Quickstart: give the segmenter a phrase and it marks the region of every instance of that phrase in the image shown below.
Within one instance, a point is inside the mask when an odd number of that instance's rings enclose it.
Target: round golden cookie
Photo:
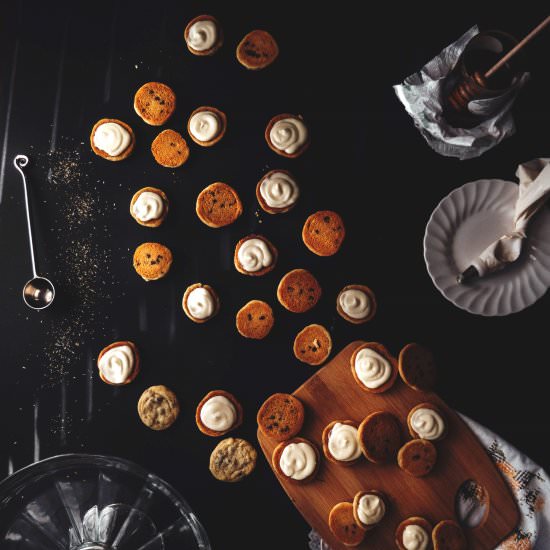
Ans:
[[[193,111],[189,117],[187,125],[187,130],[190,137],[195,143],[203,147],[209,147],[214,145],[219,142],[226,133],[227,125],[227,117],[223,112],[216,108],[209,106],[201,106]],[[218,133],[211,139],[207,141],[201,141],[192,133],[190,124],[193,116],[200,112],[210,112],[218,119],[220,126]]]
[[[312,366],[320,365],[325,362],[331,353],[332,345],[332,340],[330,334],[324,326],[317,324],[312,324],[307,326],[299,332],[295,338],[293,348],[294,354],[297,359]]]
[[[294,313],[302,313],[308,311],[316,305],[320,298],[322,293],[322,289],[317,280],[310,272],[304,269],[294,269],[282,277],[277,289],[277,297],[282,306]]]
[[[375,316],[377,308],[377,304],[375,296],[372,290],[365,285],[352,284],[344,287],[338,294],[336,302],[336,308],[339,315],[350,323],[357,324],[361,324],[371,320]],[[344,310],[341,303],[341,296],[348,290],[356,290],[362,292],[366,296],[367,310],[365,316],[359,318],[348,315]]]
[[[434,550],[467,550],[469,546],[463,529],[454,520],[442,520],[434,528],[432,532],[432,539]]]
[[[157,227],[161,225],[167,216],[169,207],[169,202],[165,193],[160,189],[153,187],[144,187],[136,192],[131,199],[130,208],[130,214],[138,224],[148,227]],[[157,218],[145,221],[140,220],[133,211],[133,206],[143,192],[149,192],[157,194],[162,199],[163,205],[163,210],[161,216]]]
[[[417,516],[413,516],[406,519],[399,524],[396,530],[395,535],[395,542],[397,546],[400,550],[407,550],[403,543],[403,535],[406,528],[411,525],[417,525],[423,529],[427,535],[428,544],[427,548],[430,548],[430,540],[431,536],[432,528],[431,524],[425,519]]]
[[[354,378],[358,385],[365,391],[371,393],[382,393],[388,391],[394,384],[397,378],[398,370],[396,360],[383,345],[375,342],[367,342],[356,348],[350,360],[351,371]],[[355,367],[356,359],[362,349],[371,349],[379,355],[389,363],[392,369],[389,379],[383,384],[375,388],[370,388],[365,385],[358,375]]]
[[[221,182],[216,182],[203,189],[199,194],[196,201],[196,212],[200,220],[209,227],[218,228],[226,226],[236,221],[241,215],[243,211],[243,207],[238,194],[231,186]]]
[[[295,397],[289,394],[281,393],[277,393],[270,396],[261,406],[257,414],[257,421],[260,431],[267,437],[279,442],[287,440],[297,435],[302,428],[305,416],[305,412],[303,404]]]
[[[415,343],[408,343],[401,351],[398,358],[399,372],[404,382],[412,388],[418,391],[431,391],[435,386],[437,375],[434,357],[431,351],[426,348]]]
[[[97,359],[97,363],[100,379],[107,384],[116,386],[129,384],[135,379],[140,369],[140,356],[137,347],[133,342],[127,341],[117,341],[103,348],[99,354]],[[127,379],[118,384],[107,380],[99,368],[99,364],[103,356],[110,350],[122,346],[127,346],[131,348],[134,361],[133,368]]]
[[[176,420],[179,414],[180,410],[179,404],[176,396],[170,389],[163,385],[153,386],[144,391],[138,401],[138,413],[143,423],[148,427],[154,430],[164,430],[170,427]]]
[[[367,531],[371,530],[377,526],[383,519],[387,511],[388,507],[388,503],[387,499],[384,494],[378,491],[374,490],[370,490],[366,491],[360,491],[355,494],[353,501],[353,508],[354,518],[357,524]],[[373,495],[377,497],[381,500],[383,507],[383,515],[379,522],[370,524],[364,524],[359,517],[359,507],[360,501],[362,497],[368,495]]]
[[[292,153],[288,153],[285,151],[276,147],[271,140],[271,131],[274,125],[281,120],[288,119],[297,119],[303,123],[304,123],[303,119],[301,115],[295,115],[287,113],[283,113],[275,116],[269,121],[265,131],[264,136],[269,147],[272,151],[281,156],[288,158],[296,158],[300,156],[308,149],[310,144],[309,129],[307,137],[305,141],[297,150]]]
[[[189,319],[196,323],[204,323],[209,320],[213,318],[219,311],[220,307],[220,301],[218,296],[214,289],[209,285],[205,285],[201,283],[195,283],[195,284],[188,286],[184,294],[182,301],[182,307],[185,313]],[[194,317],[189,309],[187,301],[189,296],[193,290],[198,288],[203,288],[211,295],[214,302],[214,309],[211,315],[203,318]]]
[[[251,276],[261,276],[266,274],[274,269],[276,265],[278,256],[278,250],[268,239],[260,235],[252,234],[240,239],[235,247],[234,256],[234,263],[235,267],[240,273]],[[253,262],[254,266],[259,264],[260,268],[255,271],[248,271],[239,259],[239,252],[244,243],[253,239],[257,239],[263,242],[266,246],[271,256],[271,260],[268,264],[264,266],[263,263],[267,259],[261,249],[254,248],[248,252],[248,258]]]
[[[346,232],[342,218],[335,212],[328,210],[316,212],[308,217],[303,227],[302,234],[303,241],[307,248],[314,253],[320,256],[331,256],[338,252],[344,240]]]
[[[411,409],[407,417],[407,422],[408,428],[410,433],[413,438],[422,438],[427,439],[433,441],[441,440],[447,435],[447,431],[448,423],[445,415],[438,406],[432,403],[425,402],[417,405]],[[415,412],[420,409],[428,409],[432,410],[440,417],[443,424],[443,430],[440,436],[434,437],[430,437],[422,436],[417,432],[415,430],[412,425],[412,417]]]
[[[263,69],[273,63],[278,56],[279,50],[277,43],[271,34],[263,30],[253,30],[245,36],[237,46],[236,54],[238,62],[248,69],[255,70]]]
[[[146,281],[158,280],[166,275],[170,269],[173,259],[172,254],[169,248],[159,243],[147,242],[138,246],[135,251],[133,257],[133,266],[137,273]]]
[[[103,118],[96,122],[93,127],[90,136],[90,144],[93,151],[96,155],[111,161],[120,161],[126,159],[131,154],[134,149],[136,140],[132,128],[124,122],[120,120],[112,118]],[[124,128],[130,135],[130,142],[127,148],[122,153],[117,156],[111,156],[104,151],[96,147],[94,143],[94,138],[96,131],[100,125],[105,124],[106,123],[114,123]]]
[[[255,468],[257,459],[257,453],[253,446],[245,440],[236,438],[226,438],[216,446],[211,454],[209,468],[211,473],[217,480],[227,482],[236,482],[241,480],[252,473]]]
[[[402,439],[402,431],[398,419],[391,413],[384,411],[376,411],[367,416],[359,425],[358,436],[363,453],[368,460],[374,463],[381,464],[394,460],[401,445]]]
[[[364,540],[366,532],[355,520],[353,510],[353,504],[349,502],[342,502],[335,505],[329,513],[328,524],[331,531],[336,538],[346,546],[351,547],[359,546]]]
[[[347,461],[341,460],[336,459],[331,453],[329,447],[329,443],[330,435],[332,430],[336,424],[342,424],[352,426],[355,428],[359,427],[356,422],[349,420],[336,420],[329,423],[324,429],[322,433],[322,444],[323,452],[325,456],[330,462],[341,465],[346,466],[350,466],[356,464],[360,459],[361,461],[361,456],[356,459],[351,460]]]
[[[172,115],[176,107],[176,96],[172,89],[165,84],[157,82],[148,82],[139,88],[134,97],[134,111],[148,124],[154,126],[159,126],[164,124]]]
[[[275,169],[264,174],[257,184],[256,189],[256,197],[261,208],[266,212],[270,214],[279,214],[287,212],[294,207],[299,197],[299,188],[293,175],[289,171],[280,169]],[[290,191],[290,195],[280,188],[282,187],[275,188],[276,194],[275,192],[271,199],[285,199],[289,202],[286,206],[278,207],[270,206],[262,194],[262,185],[264,181],[277,175],[277,173],[291,180],[296,186],[295,188],[289,187],[285,190]]]
[[[161,132],[153,141],[151,146],[151,150],[156,162],[162,166],[169,168],[176,168],[182,166],[187,160],[189,156],[189,148],[184,138],[178,132],[168,129]]]
[[[402,446],[398,453],[397,459],[399,467],[406,472],[415,477],[422,477],[430,473],[433,469],[437,461],[437,451],[434,445],[430,441],[419,439],[414,439]]]
[[[280,476],[295,484],[303,484],[312,481],[316,476],[319,470],[320,464],[320,454],[315,444],[308,440],[300,437],[296,437],[291,439],[280,442],[273,451],[272,456],[272,466],[276,473]],[[295,479],[285,474],[281,467],[280,462],[283,451],[289,445],[294,444],[298,444],[300,443],[304,443],[310,446],[314,452],[316,461],[314,470],[310,475],[303,479]]]
[[[274,317],[272,309],[266,302],[258,300],[251,300],[238,311],[236,317],[236,326],[239,333],[246,338],[257,339],[263,339],[269,334],[274,324]]]
[[[195,419],[197,426],[202,433],[214,437],[224,435],[240,426],[243,420],[243,411],[240,402],[236,399],[234,395],[223,390],[212,390],[201,400],[196,409]],[[219,396],[226,398],[233,406],[235,410],[236,416],[234,423],[227,429],[222,431],[216,431],[206,426],[201,419],[201,412],[204,405],[212,398]]]
[[[223,44],[223,30],[217,19],[210,15],[199,15],[191,20],[186,27],[184,33],[184,37],[188,50],[193,54],[199,56],[208,56],[214,54]],[[215,43],[211,48],[204,50],[197,50],[192,47],[189,42],[189,32],[192,26],[196,23],[203,20],[207,21],[211,21],[215,24],[217,37]]]

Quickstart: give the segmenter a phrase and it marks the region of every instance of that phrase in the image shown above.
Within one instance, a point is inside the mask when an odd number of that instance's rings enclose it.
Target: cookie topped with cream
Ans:
[[[358,437],[358,428],[356,423],[350,420],[335,420],[327,425],[324,429],[322,435],[323,452],[328,460],[334,463],[345,465],[351,465],[356,463],[361,458],[362,453]]]
[[[195,416],[197,425],[200,431],[205,434],[211,436],[221,436],[238,427],[242,422],[243,413],[242,408],[238,400],[230,393],[223,390],[215,390],[210,392],[202,399],[197,407]]]
[[[220,305],[219,297],[215,291],[211,286],[199,283],[195,283],[187,288],[184,294],[182,302],[182,306],[185,313],[189,318],[196,323],[203,323],[209,320],[218,313]]]
[[[352,373],[355,380],[363,390],[373,393],[381,393],[390,389],[393,385],[397,377],[398,370],[396,360],[382,344],[371,342],[360,345],[354,352],[350,360]]]
[[[153,187],[144,187],[135,193],[131,199],[130,208],[130,214],[140,225],[150,227],[157,227],[161,225],[167,216],[169,204],[166,194],[160,189]]]
[[[277,214],[287,212],[295,206],[300,194],[299,188],[295,178],[289,171],[280,169],[270,171],[263,176],[258,183],[256,189],[256,197],[262,209],[266,212],[272,214]]]
[[[303,438],[297,437],[281,443],[274,449],[272,457],[273,467],[278,474],[292,481],[299,483],[304,483],[312,480],[315,476],[318,470],[320,462],[319,452],[313,443]]]
[[[188,132],[192,140],[199,145],[205,147],[209,147],[220,141],[226,131],[227,123],[227,118],[225,114],[217,108],[206,106],[201,106],[193,111],[190,116],[187,126]]]
[[[190,21],[186,27],[184,33],[184,37],[188,48],[191,53],[198,56],[206,56],[211,55],[217,51],[223,44],[223,34],[222,29],[217,19],[210,15],[199,15]]]
[[[295,158],[301,155],[309,146],[310,141],[308,128],[301,116],[289,114],[281,114],[272,118],[267,125],[265,133],[265,138],[269,147],[276,153],[287,158]]]
[[[90,138],[91,148],[96,155],[111,161],[119,161],[128,157],[134,149],[135,143],[135,136],[131,127],[121,120],[108,118],[102,118],[93,126]]]
[[[431,441],[436,441],[441,439],[447,434],[447,425],[443,414],[437,406],[431,403],[420,403],[410,411],[407,420],[409,430],[412,436]]]
[[[97,364],[101,380],[110,385],[124,385],[128,384],[135,379],[139,371],[139,354],[136,346],[133,342],[127,341],[117,341],[104,348],[100,353],[97,360]]]
[[[266,238],[262,236],[252,234],[240,240],[235,247],[234,260],[234,264],[237,271],[246,275],[257,276],[263,275],[273,270],[276,264],[278,252],[274,245]]]
[[[354,324],[359,324],[364,323],[372,319],[375,315],[377,306],[374,294],[370,288],[364,285],[352,284],[344,287],[339,293],[337,297],[336,304],[337,311],[342,318]]]

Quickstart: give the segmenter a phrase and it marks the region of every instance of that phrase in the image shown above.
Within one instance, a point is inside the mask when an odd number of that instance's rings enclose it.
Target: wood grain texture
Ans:
[[[477,438],[461,418],[434,393],[420,392],[411,389],[398,378],[392,389],[382,394],[369,394],[362,390],[355,381],[351,373],[350,360],[354,350],[364,342],[357,341],[350,344],[293,393],[303,402],[306,410],[306,420],[300,436],[310,439],[322,450],[321,437],[323,428],[333,420],[353,420],[358,423],[372,411],[385,410],[393,413],[401,420],[404,442],[410,439],[406,424],[407,414],[416,404],[427,401],[436,404],[446,416],[448,423],[448,433],[445,439],[436,443],[439,454],[438,462],[432,472],[424,478],[415,478],[402,471],[395,463],[375,465],[364,459],[354,466],[347,467],[332,463],[323,458],[317,478],[310,483],[303,485],[291,483],[276,474],[283,488],[306,520],[334,550],[343,550],[347,548],[333,536],[328,527],[327,521],[330,510],[337,502],[350,501],[359,490],[376,489],[386,494],[389,502],[387,514],[379,526],[368,532],[360,548],[365,549],[389,550],[395,548],[394,535],[399,522],[411,516],[423,516],[434,525],[440,520],[455,518],[455,495],[462,483],[473,478],[487,490],[490,502],[486,519],[482,524],[466,533],[472,550],[489,550],[495,548],[518,524],[519,512],[512,493]],[[272,452],[276,444],[258,432],[260,445],[270,465]]]

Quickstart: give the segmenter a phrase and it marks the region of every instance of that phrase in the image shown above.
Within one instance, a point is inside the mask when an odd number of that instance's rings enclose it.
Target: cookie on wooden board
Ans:
[[[302,313],[307,311],[316,305],[321,296],[322,290],[316,278],[308,271],[304,269],[294,269],[283,276],[277,288],[277,297],[282,306],[294,313]]]
[[[234,438],[226,438],[217,445],[211,454],[209,468],[211,473],[217,480],[227,482],[236,482],[243,479],[252,473],[255,468],[257,459],[257,452],[253,446],[248,442],[242,439]]]
[[[279,50],[277,43],[271,34],[263,30],[253,30],[246,35],[237,46],[236,55],[239,62],[248,69],[255,70],[263,69],[273,63],[278,56]]]
[[[437,451],[434,445],[430,441],[421,439],[414,439],[402,446],[398,453],[397,459],[399,467],[406,472],[415,477],[422,477],[430,473],[436,464],[437,460]]]
[[[431,351],[426,348],[415,343],[409,343],[402,348],[398,357],[399,371],[401,377],[406,384],[412,388],[419,391],[432,391],[436,382],[436,367],[434,357]]]
[[[134,111],[148,124],[154,126],[159,126],[164,124],[172,115],[176,107],[176,96],[174,92],[168,85],[158,82],[148,82],[140,87],[137,91],[134,97]]]
[[[275,448],[272,455],[272,464],[275,471],[278,475],[287,479],[293,483],[297,483],[301,484],[310,482],[314,479],[318,472],[320,464],[320,455],[316,445],[307,439],[296,437],[278,444]]]
[[[143,226],[150,227],[159,227],[163,222],[168,214],[169,204],[166,194],[160,189],[153,187],[144,187],[136,192],[131,199],[130,208],[130,213],[137,223]]]
[[[179,414],[180,410],[179,404],[176,395],[170,389],[163,385],[157,385],[149,388],[144,391],[138,401],[138,413],[143,423],[148,427],[157,431],[164,430],[170,427],[176,420]]]
[[[344,223],[340,215],[333,211],[327,210],[323,210],[314,213],[309,216],[304,224],[302,231],[302,238],[304,243],[308,249],[317,255],[322,256],[331,256],[337,253],[341,246],[345,238],[346,233]]]
[[[182,166],[187,160],[189,156],[189,148],[184,138],[178,132],[168,129],[161,132],[152,142],[151,149],[153,155],[158,164],[164,167],[171,168],[176,168]]]
[[[353,504],[349,502],[342,502],[335,505],[329,513],[328,524],[331,531],[336,538],[345,545],[349,547],[355,547],[360,545],[364,540],[366,532],[355,520],[353,510]]]
[[[326,361],[330,354],[332,349],[332,340],[330,334],[324,326],[317,324],[312,324],[307,326],[298,333],[295,338],[293,348],[295,357],[302,362],[306,363],[313,366],[321,365]]]
[[[236,317],[236,326],[239,333],[246,338],[257,339],[263,339],[269,334],[274,324],[274,318],[273,311],[270,305],[263,301],[257,300],[251,300],[238,311]]]
[[[96,155],[111,161],[120,161],[126,159],[132,152],[135,146],[136,139],[133,131],[131,127],[123,121],[112,118],[104,118],[96,122],[92,129],[90,136],[90,144],[93,151]]]
[[[416,438],[420,438],[432,441],[436,441],[444,438],[447,433],[447,422],[440,408],[432,403],[426,402],[417,405],[408,413],[407,422],[409,430],[412,437]]]
[[[389,390],[394,384],[398,374],[397,361],[382,344],[374,342],[368,342],[359,346],[354,352],[350,360],[350,364],[353,377],[362,390],[371,393],[382,393]]]
[[[186,27],[184,33],[184,37],[187,47],[192,54],[199,56],[208,56],[213,54],[223,45],[223,31],[221,26],[217,19],[213,16],[204,14],[196,17],[191,20]]]
[[[243,411],[240,403],[233,394],[222,390],[212,390],[201,400],[196,409],[195,419],[197,426],[202,433],[214,437],[221,436],[238,427],[242,424],[243,416]]]
[[[376,411],[367,416],[359,425],[358,434],[359,441],[364,455],[371,462],[380,464],[389,462],[395,459],[402,442],[402,430],[398,420],[393,414],[386,411]]]
[[[216,182],[211,184],[201,191],[198,196],[196,202],[196,212],[200,220],[209,227],[218,228],[226,226],[236,221],[241,215],[243,211],[242,203],[236,191],[230,186],[222,182]]]
[[[324,455],[330,462],[345,466],[350,466],[356,463],[361,459],[362,453],[359,443],[357,423],[351,420],[336,420],[329,423],[324,429],[322,433],[322,444]]]
[[[290,439],[298,434],[302,428],[305,416],[305,412],[303,404],[295,397],[289,394],[281,393],[275,393],[264,402],[257,413],[257,421],[259,428],[264,435],[272,440],[280,442]]]
[[[370,530],[376,527],[383,519],[386,514],[387,508],[387,500],[384,494],[375,490],[370,490],[366,491],[359,491],[355,496],[353,502],[353,511],[355,520],[357,524],[366,530]]]
[[[401,550],[406,550],[411,547],[424,548],[430,548],[430,544],[432,528],[431,524],[424,518],[418,516],[414,516],[406,519],[400,523],[395,532],[395,540],[397,547]]]
[[[150,281],[159,279],[165,276],[170,269],[173,259],[172,254],[169,248],[159,243],[151,242],[146,242],[138,246],[135,251],[133,257],[133,266],[137,273],[146,281]]]
[[[239,240],[235,247],[234,258],[234,263],[235,267],[240,273],[251,276],[262,276],[271,271],[275,268],[278,256],[278,250],[267,238],[261,235],[251,234]]]
[[[434,550],[467,550],[468,544],[463,530],[455,520],[442,520],[434,528],[432,532],[432,539]]]
[[[127,341],[118,341],[110,344],[101,350],[97,359],[97,363],[100,379],[107,384],[116,386],[128,384],[134,380],[139,372],[140,366],[140,356],[137,347],[133,342]]]

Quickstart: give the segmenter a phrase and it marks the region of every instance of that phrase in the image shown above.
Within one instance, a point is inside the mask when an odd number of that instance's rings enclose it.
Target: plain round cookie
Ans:
[[[275,393],[265,400],[257,414],[257,421],[259,429],[266,437],[279,442],[287,440],[297,435],[302,428],[305,416],[305,412],[303,404],[295,397],[289,394],[281,393]]]
[[[323,430],[322,435],[322,444],[323,452],[326,458],[332,463],[344,466],[351,466],[355,464],[360,460],[361,460],[361,456],[356,459],[347,461],[337,460],[331,453],[329,448],[329,444],[330,434],[332,430],[337,423],[340,424],[352,426],[357,429],[359,424],[351,420],[334,420],[327,425]]]
[[[437,461],[437,449],[430,441],[419,439],[414,439],[402,446],[398,453],[397,461],[400,468],[414,477],[422,477],[430,473],[433,469]]]
[[[331,531],[336,538],[345,545],[349,547],[355,547],[360,545],[365,538],[366,530],[356,523],[353,511],[353,505],[349,502],[342,502],[335,505],[329,513],[328,524]]]
[[[274,318],[273,311],[270,305],[263,301],[257,300],[251,300],[240,309],[236,315],[236,327],[238,331],[243,337],[253,339],[263,339],[269,334],[274,324]]]
[[[169,208],[169,202],[167,196],[161,189],[153,187],[144,187],[137,191],[133,196],[130,203],[130,213],[133,219],[140,225],[148,227],[159,227],[167,217]],[[163,211],[161,217],[146,221],[142,221],[136,217],[133,211],[133,206],[143,192],[149,192],[154,193],[162,199],[163,205]]]
[[[337,253],[341,246],[345,238],[346,233],[344,223],[340,215],[333,211],[327,210],[323,210],[314,213],[309,216],[305,222],[302,231],[302,238],[304,243],[309,250],[319,256],[331,256]]]
[[[273,451],[271,460],[273,468],[278,475],[292,483],[297,484],[303,484],[312,481],[316,476],[319,470],[321,457],[317,446],[312,442],[304,438],[297,437],[280,442]],[[316,463],[314,471],[307,477],[300,480],[287,476],[283,471],[280,465],[280,460],[283,452],[286,447],[291,444],[298,444],[300,443],[304,443],[310,446],[314,450],[316,458]]]
[[[413,516],[406,519],[399,524],[396,530],[395,535],[395,542],[397,546],[400,550],[407,550],[403,544],[403,533],[407,526],[412,525],[417,525],[426,531],[429,540],[432,531],[432,527],[430,523],[425,519],[421,517],[417,516]]]
[[[296,336],[293,345],[293,349],[295,357],[302,362],[313,366],[317,366],[322,364],[326,361],[330,354],[332,349],[332,340],[330,334],[326,328],[318,324],[311,324],[302,329]]]
[[[448,427],[448,422],[445,415],[438,406],[432,403],[428,402],[420,403],[411,409],[407,417],[407,424],[409,431],[410,435],[414,438],[418,438],[420,437],[413,427],[411,422],[413,414],[420,409],[430,409],[437,413],[442,419],[444,423],[444,430],[441,436],[436,439],[431,441],[438,441],[442,439],[447,435]]]
[[[377,302],[373,291],[365,285],[353,284],[345,286],[338,294],[336,301],[336,308],[339,315],[348,322],[355,324],[362,324],[371,320],[375,316],[377,309]],[[350,290],[357,290],[362,292],[366,295],[370,305],[369,311],[366,317],[362,318],[353,318],[346,314],[340,304],[340,297],[344,292]]]
[[[393,414],[385,411],[376,411],[367,416],[360,424],[358,430],[358,439],[364,455],[370,461],[377,464],[387,463],[396,457],[398,451],[401,446],[402,438],[402,431],[398,420]]]
[[[164,430],[170,427],[176,420],[179,414],[180,410],[179,404],[176,396],[170,389],[163,385],[159,385],[150,387],[143,392],[138,402],[138,413],[143,423],[148,427],[157,431]]]
[[[359,503],[362,497],[366,495],[374,495],[380,498],[384,504],[385,510],[384,517],[386,514],[389,506],[387,497],[382,493],[378,491],[374,490],[369,490],[365,491],[360,491],[355,494],[353,501],[353,510],[354,518],[357,524],[367,531],[374,529],[384,518],[381,519],[379,523],[368,525],[363,524],[359,518],[358,511]]]
[[[200,431],[206,435],[213,437],[216,437],[224,435],[240,426],[243,420],[243,410],[240,403],[233,394],[223,390],[213,390],[208,393],[199,403],[196,409],[195,418],[196,424]],[[204,405],[212,398],[217,396],[224,397],[230,401],[234,407],[236,412],[236,419],[233,425],[226,430],[220,431],[216,431],[209,428],[202,422],[201,415],[201,411]]]
[[[306,140],[302,146],[293,153],[288,153],[283,150],[279,149],[272,143],[270,135],[272,129],[275,124],[281,120],[288,119],[297,119],[304,123],[303,116],[284,113],[274,116],[268,123],[264,135],[266,141],[270,149],[278,155],[288,158],[296,158],[302,155],[309,147],[310,143],[309,128],[308,129],[308,135]]]
[[[200,15],[192,19],[187,25],[184,32],[184,37],[188,50],[193,54],[199,56],[208,56],[214,54],[223,44],[224,37],[223,34],[223,30],[218,20],[213,16],[204,14],[206,15]],[[217,39],[214,45],[210,48],[206,50],[196,50],[190,46],[188,39],[190,28],[197,22],[202,20],[213,21],[216,27]]]
[[[136,345],[130,341],[118,341],[110,344],[102,349],[99,354],[97,359],[97,363],[100,379],[107,384],[115,386],[126,385],[132,382],[136,377],[140,369],[140,356]],[[99,368],[99,364],[103,356],[110,350],[122,346],[127,346],[131,348],[133,354],[134,362],[133,369],[129,377],[125,381],[120,384],[115,384],[106,379]]]
[[[304,269],[294,269],[283,276],[277,288],[277,297],[282,306],[294,313],[302,313],[308,311],[316,305],[320,298],[322,293],[322,289],[317,280],[310,272]]]
[[[97,155],[107,160],[114,161],[120,161],[125,159],[133,152],[136,142],[135,135],[131,127],[126,123],[120,120],[112,118],[102,118],[94,124],[90,136],[90,144],[93,152]],[[112,123],[117,124],[124,128],[130,135],[130,142],[127,148],[118,156],[111,156],[102,150],[96,147],[94,143],[94,139],[95,133],[99,126],[106,123]]]
[[[463,529],[454,520],[442,520],[434,528],[432,532],[432,541],[434,550],[468,550],[468,544]]]
[[[199,324],[204,323],[213,318],[219,312],[220,306],[220,301],[219,297],[215,291],[210,285],[200,283],[196,283],[187,287],[184,293],[182,301],[182,307],[184,311],[188,318],[194,322]],[[201,319],[194,317],[191,313],[187,305],[187,300],[191,292],[198,288],[203,288],[208,291],[213,298],[215,304],[215,308],[212,314],[208,317]]]
[[[204,147],[211,147],[220,141],[226,133],[227,127],[227,118],[224,112],[214,107],[208,106],[201,106],[194,110],[190,115],[187,124],[187,130],[190,137],[197,145]],[[190,123],[193,116],[200,112],[211,112],[216,116],[220,124],[220,130],[211,140],[205,141],[201,141],[195,137],[190,128]]]
[[[279,169],[275,169],[265,173],[262,177],[258,182],[256,186],[256,197],[261,209],[270,214],[280,214],[285,213],[291,210],[295,206],[297,201],[299,197],[299,191],[294,202],[288,206],[278,208],[269,206],[262,195],[261,191],[261,187],[264,180],[278,173],[281,173],[286,175],[293,180],[298,188],[298,185],[296,179],[292,173],[287,170]]]
[[[215,182],[203,189],[199,194],[196,201],[196,213],[200,220],[209,227],[218,228],[226,226],[236,221],[241,215],[243,211],[243,206],[238,194],[232,187],[225,183],[221,182]]]
[[[140,87],[137,91],[134,97],[134,110],[143,121],[152,126],[159,126],[164,124],[172,115],[176,107],[176,96],[173,90],[165,84],[158,82],[148,82]]]
[[[278,56],[279,50],[277,43],[271,34],[263,30],[253,30],[246,35],[237,46],[236,55],[237,59],[241,65],[250,70],[260,70],[272,64]]]
[[[436,367],[434,357],[431,351],[426,348],[415,343],[409,343],[403,347],[399,354],[398,361],[399,373],[404,382],[410,387],[418,391],[431,391],[435,386],[437,375]]]
[[[177,132],[171,129],[167,129],[158,134],[153,141],[151,147],[151,151],[157,163],[168,168],[176,168],[182,166],[187,160],[189,156],[189,148],[184,138]]]
[[[236,482],[241,480],[250,474],[255,469],[257,458],[257,453],[253,446],[245,440],[236,438],[226,438],[219,443],[211,453],[209,467],[211,473],[217,480],[227,482]]]
[[[261,276],[267,274],[275,268],[278,257],[278,250],[268,239],[263,236],[255,234],[251,234],[237,241],[234,253],[234,265],[237,271],[245,275],[252,276]],[[245,242],[252,239],[258,239],[264,242],[271,253],[272,259],[270,264],[256,271],[247,271],[240,262],[238,256],[239,250]]]
[[[159,243],[151,242],[146,242],[138,246],[135,251],[133,257],[133,266],[137,273],[146,281],[158,280],[166,275],[170,269],[173,259],[172,253],[169,248]]]
[[[387,349],[382,344],[374,342],[367,342],[356,348],[350,359],[351,372],[355,380],[362,390],[369,393],[382,393],[388,391],[394,384],[397,378],[398,371],[397,362]],[[357,356],[362,349],[371,349],[384,358],[391,365],[392,372],[387,382],[376,388],[368,388],[361,380],[357,374],[355,367],[355,363]]]

